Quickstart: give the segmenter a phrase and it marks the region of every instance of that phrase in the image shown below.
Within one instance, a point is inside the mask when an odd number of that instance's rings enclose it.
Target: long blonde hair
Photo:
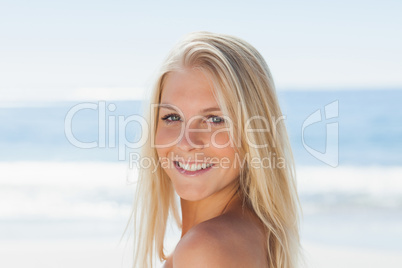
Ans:
[[[245,164],[241,171],[239,183],[244,202],[255,212],[267,229],[268,261],[270,267],[279,267],[290,268],[297,267],[301,249],[299,235],[299,215],[301,208],[296,187],[294,161],[281,111],[278,102],[272,77],[266,62],[256,49],[246,42],[233,36],[208,32],[195,32],[187,35],[171,50],[162,67],[153,89],[150,103],[159,104],[164,81],[168,73],[188,67],[194,67],[203,70],[212,81],[218,102],[224,114],[233,119],[234,131],[230,134],[233,141],[238,141],[237,148],[241,158],[245,160]],[[134,228],[134,267],[154,267],[155,252],[161,261],[165,259],[164,242],[166,228],[169,216],[181,227],[181,220],[173,186],[169,178],[160,166],[156,164],[152,167],[139,168],[137,185],[132,216]],[[158,156],[156,150],[152,145],[157,123],[151,123],[146,144],[142,147],[141,156],[157,160],[152,163],[157,163]],[[273,167],[259,168],[250,164],[249,159],[263,159],[269,157],[271,164],[276,161]],[[267,129],[271,131],[250,132],[245,130],[245,123],[248,119],[262,117],[266,120],[248,120],[251,129]],[[149,109],[146,114],[147,122],[157,122],[158,113]]]

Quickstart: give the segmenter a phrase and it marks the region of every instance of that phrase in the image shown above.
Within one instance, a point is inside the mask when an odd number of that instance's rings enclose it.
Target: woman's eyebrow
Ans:
[[[159,106],[161,108],[165,108],[170,110],[177,111],[173,106],[173,105],[165,103],[160,103]],[[207,108],[200,111],[200,113],[203,113],[215,111],[219,111],[221,110],[220,107],[209,107],[211,108]]]

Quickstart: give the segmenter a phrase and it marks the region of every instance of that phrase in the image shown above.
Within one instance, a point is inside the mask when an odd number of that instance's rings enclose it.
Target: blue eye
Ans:
[[[168,114],[164,116],[160,119],[163,121],[167,124],[172,124],[170,123],[178,122],[182,121],[179,115],[175,114]],[[214,125],[219,125],[224,123],[225,121],[222,117],[211,115],[209,116],[207,116],[207,118],[206,122],[208,122]]]
[[[166,115],[160,119],[166,122],[168,124],[173,123],[171,122],[181,121],[180,118],[180,116],[176,114],[168,114]]]
[[[226,121],[221,117],[212,115],[210,116],[208,116],[208,120],[207,121],[213,124],[220,125],[218,124],[222,124]]]

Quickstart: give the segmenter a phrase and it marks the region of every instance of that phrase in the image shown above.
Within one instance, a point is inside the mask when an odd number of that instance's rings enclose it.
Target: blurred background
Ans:
[[[129,154],[141,139],[139,122],[132,116],[143,114],[143,100],[162,61],[174,44],[186,33],[202,30],[235,35],[244,39],[257,48],[265,58],[273,74],[296,160],[298,188],[303,209],[301,238],[308,267],[402,267],[402,257],[402,89],[402,1],[371,1],[219,1],[88,1],[12,1],[2,0],[0,4],[0,267],[129,267],[131,243],[125,238],[119,243],[129,218],[134,188],[132,183],[135,173],[129,167]],[[170,251],[177,240],[177,232],[169,229],[167,247]]]

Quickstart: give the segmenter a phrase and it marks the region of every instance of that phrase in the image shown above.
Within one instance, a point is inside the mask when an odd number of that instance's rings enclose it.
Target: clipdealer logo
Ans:
[[[307,152],[317,159],[326,164],[333,167],[337,167],[339,164],[339,122],[329,122],[325,124],[326,128],[325,145],[325,151],[321,152],[317,149],[315,149],[306,144],[305,139],[305,129],[314,124],[332,119],[339,117],[339,100],[330,103],[324,106],[324,110],[323,114],[320,108],[314,112],[303,122],[302,129],[302,143]],[[324,114],[324,117],[321,115]]]
[[[70,144],[78,148],[86,149],[97,148],[118,148],[118,161],[125,161],[127,149],[138,149],[145,145],[150,133],[150,126],[145,118],[137,114],[127,116],[114,114],[110,114],[116,111],[116,105],[112,103],[107,104],[104,100],[97,103],[80,103],[74,106],[67,112],[64,122],[64,129],[65,135]],[[302,145],[308,153],[318,160],[330,166],[335,167],[339,166],[339,123],[335,119],[339,117],[339,101],[337,100],[324,106],[324,109],[318,109],[307,117],[304,121],[301,128],[301,135]],[[74,117],[79,115],[82,110],[91,110],[96,112],[98,117],[97,132],[97,136],[95,140],[88,142],[84,142],[74,135],[73,130]],[[272,132],[273,138],[277,138],[276,131],[276,125],[281,121],[286,119],[286,115],[278,118],[270,118],[274,124],[271,129],[266,118],[262,116],[254,116],[245,122],[246,133],[253,132]],[[311,126],[322,122],[325,122],[326,132],[324,153],[310,146],[305,142],[305,131]],[[133,142],[128,140],[126,136],[127,128],[130,123],[134,123],[139,125],[137,135],[139,139]],[[248,129],[248,126],[254,121],[259,121],[263,127],[262,129]],[[255,144],[246,136],[249,145],[255,148],[264,148],[268,146],[267,144]],[[233,123],[229,118],[225,117],[225,121],[229,122],[229,127],[222,130],[231,132],[235,131]],[[184,138],[189,139],[187,132],[183,128],[178,139]],[[212,145],[221,149],[223,145],[217,144],[212,139]],[[207,131],[209,129],[189,129],[194,132]],[[153,110],[159,106],[155,103],[152,107]],[[242,125],[240,121],[237,125]],[[241,144],[238,140],[236,144]],[[213,138],[216,133],[211,136]],[[238,139],[241,136],[237,135]],[[237,108],[241,111],[240,107]]]

